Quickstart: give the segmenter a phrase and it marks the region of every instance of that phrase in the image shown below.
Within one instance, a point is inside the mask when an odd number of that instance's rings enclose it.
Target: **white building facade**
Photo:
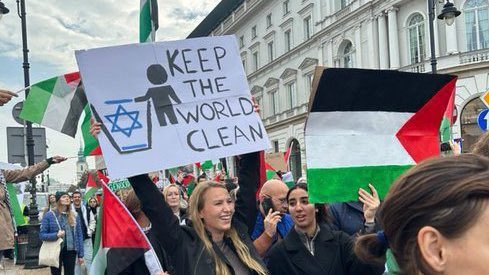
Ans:
[[[260,106],[262,118],[271,142],[272,150],[284,152],[291,146],[292,152],[289,163],[296,179],[305,175],[304,123],[306,118],[313,73],[316,66],[379,69],[389,69],[413,72],[430,73],[430,44],[427,0],[223,0],[188,37],[235,34],[252,94]],[[482,132],[477,125],[477,115],[484,108],[479,96],[489,89],[489,0],[454,0],[454,4],[462,13],[450,27],[442,21],[436,19],[434,27],[435,52],[438,62],[438,73],[458,74],[456,105],[459,114],[454,129],[454,137],[463,137],[465,151]],[[436,14],[440,14],[444,1],[436,1]]]

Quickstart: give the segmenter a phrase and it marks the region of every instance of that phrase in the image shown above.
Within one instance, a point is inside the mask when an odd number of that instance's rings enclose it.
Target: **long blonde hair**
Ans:
[[[203,208],[205,203],[204,196],[207,191],[212,188],[222,188],[227,190],[223,184],[211,181],[206,181],[197,185],[190,198],[189,215],[192,221],[195,231],[204,244],[204,248],[211,254],[215,264],[215,275],[228,275],[230,272],[223,260],[217,255],[213,248],[212,243],[205,231],[204,221],[200,218],[199,213]],[[249,248],[242,242],[235,228],[232,227],[224,234],[230,238],[236,250],[238,256],[245,266],[261,275],[269,274],[264,267],[256,260],[251,256]]]
[[[57,203],[56,206],[57,211],[61,214],[61,213],[66,212],[67,216],[68,224],[71,226],[75,226],[76,218],[76,213],[71,209],[70,205],[64,206],[60,203]],[[65,207],[66,207],[66,209],[62,209]]]

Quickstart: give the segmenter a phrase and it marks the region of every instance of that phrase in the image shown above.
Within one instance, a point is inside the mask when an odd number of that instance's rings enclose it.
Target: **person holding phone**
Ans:
[[[288,191],[288,188],[286,184],[280,180],[276,179],[271,179],[262,186],[259,196],[259,212],[257,216],[254,229],[251,237],[256,250],[266,263],[268,258],[267,254],[272,245],[276,243],[280,239],[284,239],[288,232],[293,226],[293,221],[289,214],[287,214],[287,208],[286,195]]]

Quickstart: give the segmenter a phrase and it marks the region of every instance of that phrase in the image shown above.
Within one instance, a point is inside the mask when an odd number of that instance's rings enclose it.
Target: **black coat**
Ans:
[[[147,216],[151,222],[154,230],[155,235],[167,253],[173,266],[175,274],[188,275],[197,275],[214,274],[215,268],[215,263],[210,253],[205,250],[204,245],[194,229],[188,226],[180,226],[177,218],[165,201],[163,197],[154,184],[146,175],[140,175],[128,179],[141,202],[142,210]],[[259,180],[259,156],[257,152],[251,154],[243,155],[240,164],[239,175],[239,180],[240,188],[235,205],[235,211],[232,221],[232,226],[237,230],[238,234],[249,249],[253,258],[259,262],[262,262],[252,243],[250,236],[250,230],[254,229],[254,224],[257,213],[255,201],[255,195]],[[228,261],[218,247],[214,244],[214,250],[228,265],[229,269],[234,274],[233,270]],[[230,244],[231,249],[235,249]]]
[[[295,229],[290,230],[284,240],[274,245],[271,250],[269,256],[268,268],[271,274],[292,274],[296,275],[301,274],[305,274],[312,275],[317,274],[325,275],[329,274],[334,275],[359,274],[363,275],[383,273],[383,267],[374,267],[360,262],[355,256],[353,252],[353,239],[343,232],[337,231],[331,231],[328,226],[320,225],[320,231],[314,242],[314,246],[315,256],[312,255],[302,242],[298,234]]]

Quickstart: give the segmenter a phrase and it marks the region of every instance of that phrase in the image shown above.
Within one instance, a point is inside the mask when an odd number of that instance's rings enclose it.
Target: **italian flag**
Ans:
[[[20,116],[23,119],[39,124],[68,135],[74,138],[77,131],[78,123],[84,108],[87,104],[87,99],[83,90],[79,85],[81,82],[79,72],[75,72],[55,77],[42,81],[31,86],[29,94],[23,106]]]
[[[349,69],[326,69],[320,68],[316,71],[315,92],[311,95],[310,110],[306,123],[305,135],[307,162],[307,173],[310,201],[315,202],[336,202],[355,201],[359,198],[357,192],[360,187],[368,190],[368,183],[372,183],[382,197],[386,194],[392,182],[405,171],[420,161],[440,154],[439,131],[441,121],[455,91],[456,76],[446,75],[418,74],[388,71]]]
[[[98,220],[93,254],[94,256],[90,270],[90,274],[119,274],[141,257],[145,258],[146,262],[156,263],[158,271],[162,271],[161,265],[148,239],[140,227],[124,205],[107,185],[102,182],[103,194],[103,201],[101,211],[98,216]]]
[[[158,9],[157,0],[140,0],[140,14],[139,18],[140,24],[140,39],[139,39],[141,43],[146,42],[155,42],[155,37],[156,31],[159,27],[158,20]]]

